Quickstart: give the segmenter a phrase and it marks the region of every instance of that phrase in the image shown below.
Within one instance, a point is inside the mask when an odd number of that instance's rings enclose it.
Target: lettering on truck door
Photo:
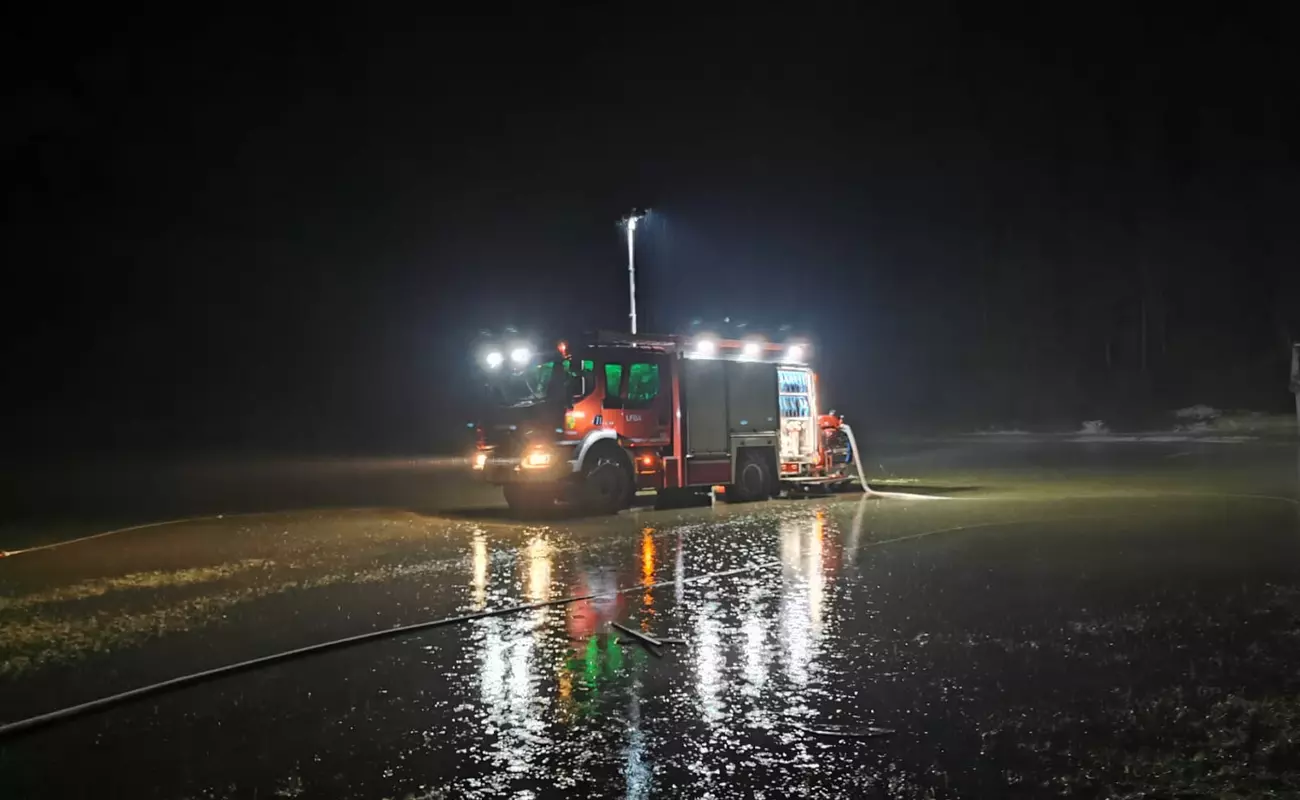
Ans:
[[[648,354],[634,357],[625,361],[605,363],[603,376],[606,383],[605,421],[622,419],[619,427],[625,437],[637,442],[667,443],[670,439],[671,425],[671,393],[664,390],[663,381],[665,372],[661,358]]]

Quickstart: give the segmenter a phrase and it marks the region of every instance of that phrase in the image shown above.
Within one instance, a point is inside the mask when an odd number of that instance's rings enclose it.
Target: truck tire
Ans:
[[[605,445],[587,456],[581,485],[578,493],[583,510],[597,514],[613,514],[629,506],[634,490],[630,463],[620,448]]]
[[[558,494],[554,487],[540,484],[514,484],[508,483],[503,486],[505,498],[511,512],[519,516],[528,517],[536,516],[554,508]]]
[[[762,452],[749,451],[740,457],[737,465],[734,484],[727,494],[729,498],[741,502],[750,502],[768,499],[772,494],[772,477],[770,465]]]

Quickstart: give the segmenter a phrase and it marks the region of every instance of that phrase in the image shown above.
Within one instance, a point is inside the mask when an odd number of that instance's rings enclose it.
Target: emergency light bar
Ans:
[[[720,339],[705,335],[695,338],[693,347],[683,349],[683,355],[688,358],[713,358],[725,360],[790,363],[803,363],[808,356],[809,346],[803,342],[787,343],[779,343],[756,340]]]
[[[742,339],[722,338],[710,333],[705,333],[693,336],[669,335],[632,335],[621,332],[599,331],[589,337],[590,344],[597,346],[632,347],[665,352],[680,352],[685,358],[730,360],[793,364],[806,363],[810,355],[811,345],[802,340],[782,342],[773,342],[754,337]]]

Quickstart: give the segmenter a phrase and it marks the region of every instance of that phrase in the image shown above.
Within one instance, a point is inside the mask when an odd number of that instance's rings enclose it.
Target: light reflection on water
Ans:
[[[641,583],[645,590],[642,596],[642,607],[644,614],[642,622],[642,629],[649,631],[654,615],[654,598],[652,587],[655,581],[655,562],[656,548],[653,528],[645,527],[642,533],[642,568]]]
[[[674,587],[674,598],[677,604],[681,604],[684,600],[684,592],[685,588],[682,580],[684,573],[683,538],[680,530],[676,537],[676,551],[674,563],[674,575],[676,579],[676,583]]]
[[[638,800],[650,796],[653,774],[653,769],[646,756],[647,737],[642,727],[642,716],[641,712],[643,687],[642,670],[636,670],[628,690],[626,741],[623,751],[624,761],[623,771],[626,788],[626,797]]]
[[[696,685],[702,717],[705,723],[711,726],[716,724],[723,718],[724,706],[722,695],[723,672],[726,665],[726,654],[723,648],[722,629],[717,601],[707,597],[700,602],[695,618],[695,633]]]
[[[780,525],[782,574],[779,620],[786,672],[791,684],[800,689],[808,684],[821,632],[822,606],[824,602],[824,579],[821,573],[823,522],[819,516],[811,527],[806,520],[787,520]]]
[[[568,595],[612,594],[518,615],[482,620],[473,639],[477,691],[477,723],[469,722],[479,743],[471,757],[486,774],[471,783],[483,792],[511,793],[541,775],[557,790],[603,784],[613,776],[625,796],[639,799],[683,784],[664,784],[664,775],[686,770],[695,788],[718,790],[735,769],[807,769],[817,761],[816,746],[788,724],[809,715],[827,698],[825,667],[819,663],[828,626],[830,580],[839,550],[824,514],[796,513],[762,527],[729,551],[680,533],[656,539],[654,528],[645,527],[624,552],[623,570],[583,563],[589,554],[556,546],[544,530],[517,546],[493,552],[482,536],[473,539],[470,582],[475,608],[501,604],[513,590],[521,601],[537,603]],[[610,632],[611,620],[622,620],[656,636],[686,638],[686,645],[666,646],[661,658],[651,657],[640,645]],[[686,563],[724,570],[734,563],[759,563],[778,554],[780,567],[685,584]]]
[[[488,574],[488,552],[486,538],[482,531],[478,531],[474,535],[472,542],[473,555],[471,584],[472,590],[472,609],[476,612],[486,607]]]
[[[767,646],[767,614],[766,601],[768,593],[762,585],[752,585],[748,590],[742,607],[743,647],[745,682],[743,692],[750,697],[759,697],[767,680],[769,654]]]
[[[367,791],[338,792],[334,796],[529,797],[681,796],[856,797],[864,784],[881,785],[881,746],[831,740],[808,730],[816,724],[850,726],[863,720],[857,702],[866,636],[856,636],[846,657],[845,591],[835,583],[839,558],[845,556],[833,518],[806,507],[789,513],[740,519],[727,527],[698,529],[632,527],[606,549],[585,547],[574,531],[557,528],[473,531],[458,544],[462,573],[449,583],[459,609],[498,609],[583,595],[596,597],[444,627],[418,640],[423,673],[404,672],[411,642],[393,643],[391,661],[373,666],[374,674],[410,680],[403,692],[378,696],[336,715],[325,731],[321,749],[362,774]],[[657,658],[637,642],[610,632],[613,619],[682,644],[668,644]],[[909,774],[887,796],[925,796],[911,790]],[[352,775],[323,771],[317,780],[352,783]],[[359,650],[344,665],[368,664]]]
[[[808,538],[808,546],[804,572],[804,576],[808,587],[808,600],[813,641],[820,640],[822,632],[825,589],[824,560],[825,514],[820,509],[815,516],[813,526]]]
[[[441,587],[459,612],[625,589],[624,594],[490,618],[321,659],[323,682],[361,680],[347,693],[306,699],[298,706],[326,721],[306,731],[300,718],[251,717],[246,703],[227,708],[239,731],[269,724],[266,748],[293,724],[316,755],[303,796],[580,797],[733,796],[764,791],[768,797],[929,796],[925,764],[939,764],[978,729],[956,727],[975,706],[952,678],[934,684],[930,676],[972,657],[970,644],[913,646],[895,634],[935,595],[908,574],[897,579],[889,569],[908,555],[879,553],[840,577],[841,559],[850,564],[871,506],[865,499],[826,518],[814,506],[701,529],[662,527],[658,534],[638,523],[613,531],[604,548],[589,546],[580,529],[493,530],[507,545],[474,528],[455,541],[457,572]],[[608,632],[611,618],[687,643],[665,647],[661,660]],[[810,728],[852,728],[872,723],[899,728],[894,739],[841,740],[811,733]],[[979,656],[999,695],[1005,690],[997,669],[1031,657],[999,646]],[[779,565],[688,584],[673,578],[775,561]],[[180,706],[205,702],[198,693],[175,697]],[[232,789],[201,796],[250,796]],[[960,563],[943,575],[963,580]],[[313,793],[313,783],[338,789]],[[982,576],[967,588],[984,589]]]
[[[546,628],[546,609],[538,609],[517,617],[492,617],[479,622],[482,632],[479,680],[485,733],[496,737],[488,749],[488,759],[508,773],[525,773],[534,768],[536,757],[550,745],[547,720],[551,699],[538,692],[539,664],[537,652]],[[523,572],[521,581],[529,602],[544,602],[552,596],[552,550],[545,536],[538,535],[531,540],[519,561]],[[486,594],[488,556],[486,542],[475,538],[473,584],[476,604]],[[509,564],[510,572],[514,573],[514,564]]]
[[[530,602],[538,603],[548,601],[551,597],[552,582],[551,578],[552,572],[551,549],[549,544],[543,536],[536,536],[530,543],[528,549],[527,577],[526,584],[528,588],[527,597]]]
[[[844,547],[846,563],[852,564],[856,562],[857,554],[859,550],[866,512],[870,501],[870,496],[865,493],[858,502]]]

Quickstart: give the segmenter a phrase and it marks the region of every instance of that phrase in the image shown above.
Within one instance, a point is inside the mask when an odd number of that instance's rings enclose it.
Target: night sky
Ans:
[[[747,5],[713,18],[647,3],[560,13],[530,4],[491,17],[405,18],[374,7],[371,14],[194,12],[179,6],[172,16],[77,18],[65,9],[7,24],[3,341],[6,371],[0,451],[56,453],[244,450],[294,452],[426,452],[454,447],[473,413],[473,373],[464,347],[479,327],[625,327],[626,271],[618,218],[634,205],[655,209],[639,243],[641,328],[676,331],[695,317],[796,325],[816,339],[832,404],[870,426],[922,431],[1134,417],[1195,402],[1283,411],[1289,406],[1287,341],[1300,337],[1300,66],[1283,4],[1253,4],[1255,16],[1205,15],[1186,5],[1167,17],[1079,4],[993,14],[982,4],[893,13],[846,6],[818,15],[793,5],[770,17]]]

